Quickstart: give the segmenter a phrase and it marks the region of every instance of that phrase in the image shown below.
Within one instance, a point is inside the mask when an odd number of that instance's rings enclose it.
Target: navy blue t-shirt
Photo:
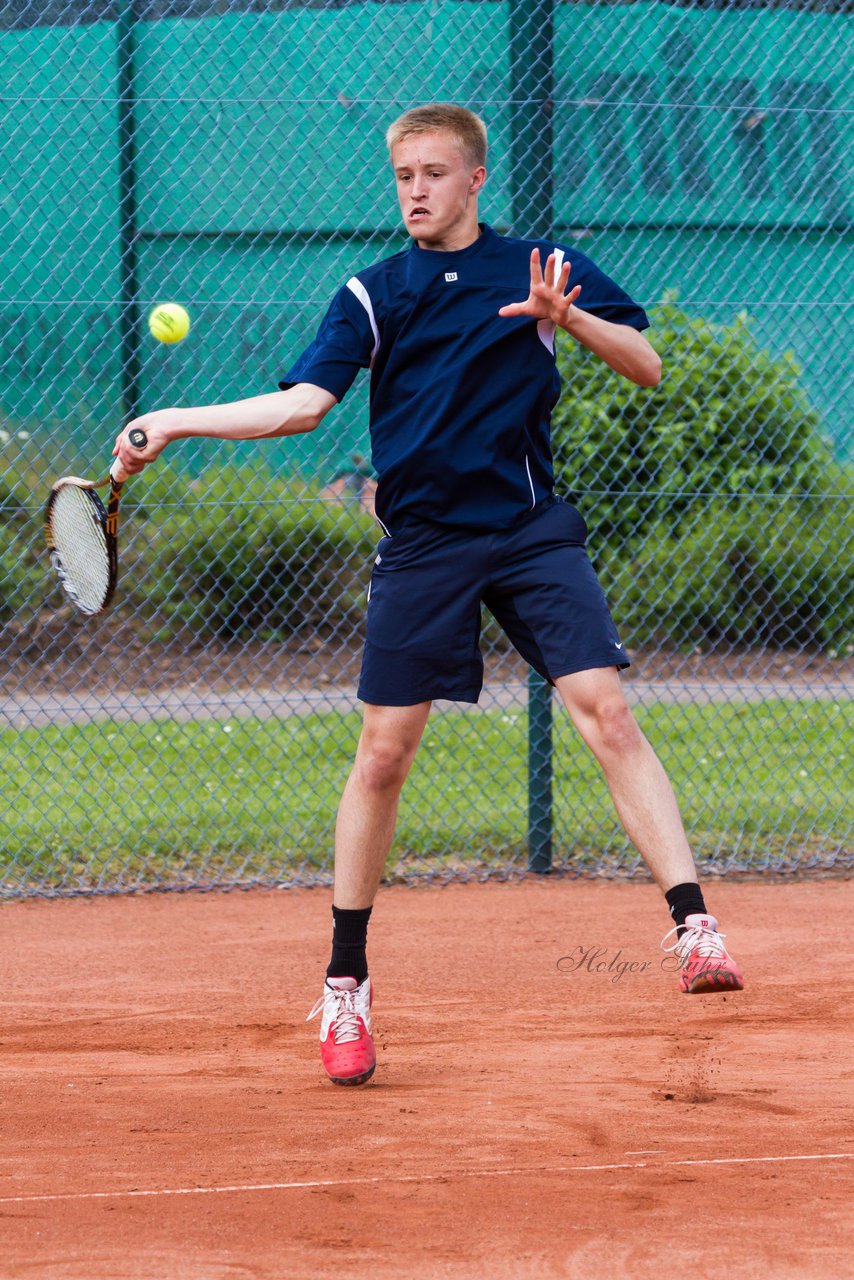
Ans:
[[[550,435],[551,413],[561,393],[554,348],[554,325],[525,316],[499,317],[499,307],[528,298],[531,250],[538,245],[543,268],[550,252],[571,263],[570,287],[583,286],[576,305],[606,320],[642,329],[649,327],[645,312],[578,250],[544,241],[506,238],[483,225],[478,240],[459,251],[423,250],[416,245],[358,273],[335,296],[315,338],[278,385],[283,389],[300,382],[318,385],[341,401],[361,368],[371,369],[370,422],[373,464],[379,479],[375,505],[380,523],[391,532],[418,519],[473,528],[505,528],[553,492]]]

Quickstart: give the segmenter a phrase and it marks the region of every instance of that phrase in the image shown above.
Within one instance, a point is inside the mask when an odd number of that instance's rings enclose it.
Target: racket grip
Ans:
[[[142,429],[134,428],[128,433],[128,441],[134,448],[143,449],[148,445],[148,439],[146,434]],[[127,478],[119,458],[115,458],[111,466],[109,474],[111,479],[118,484],[124,483]]]

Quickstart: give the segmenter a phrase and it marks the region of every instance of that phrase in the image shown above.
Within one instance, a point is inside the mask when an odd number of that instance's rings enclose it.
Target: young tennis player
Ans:
[[[233,439],[269,437],[311,431],[348,390],[360,369],[371,369],[370,425],[381,537],[372,574],[359,696],[365,704],[362,733],[336,821],[332,954],[322,995],[308,1017],[321,1014],[321,1060],[336,1084],[361,1085],[375,1070],[366,951],[368,920],[394,833],[399,796],[435,698],[477,702],[484,672],[478,643],[482,602],[524,658],[555,686],[575,726],[604,771],[621,822],[667,899],[682,991],[693,994],[741,989],[743,979],[706,907],[672,787],[626,703],[618,671],[630,665],[585,548],[586,526],[580,512],[553,492],[549,419],[561,389],[554,356],[557,328],[595,353],[618,374],[646,387],[660,379],[660,359],[643,334],[648,318],[619,286],[572,246],[502,236],[478,221],[478,197],[486,179],[487,132],[480,118],[458,105],[432,104],[406,112],[388,130],[387,139],[409,248],[352,276],[336,294],[315,338],[271,394],[231,404],[147,414],[128,425],[115,446],[129,474],[140,470],[172,440],[197,435]],[[142,453],[127,442],[130,428],[143,427],[150,443]]]

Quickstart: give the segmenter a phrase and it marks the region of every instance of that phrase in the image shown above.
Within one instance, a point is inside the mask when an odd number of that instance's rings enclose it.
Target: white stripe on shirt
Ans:
[[[374,343],[371,354],[371,366],[379,349],[380,343],[378,329],[371,301],[368,293],[364,286],[355,276],[347,280],[347,287],[359,301],[367,313],[374,339]]]

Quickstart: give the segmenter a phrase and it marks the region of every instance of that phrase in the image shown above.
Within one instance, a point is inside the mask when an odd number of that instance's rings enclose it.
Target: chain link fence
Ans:
[[[0,853],[0,892],[9,895],[324,882],[331,872],[331,826],[360,728],[355,692],[368,575],[376,539],[363,384],[311,436],[235,446],[185,441],[126,489],[119,600],[107,617],[74,617],[48,577],[39,534],[44,495],[59,473],[97,473],[128,415],[167,405],[216,403],[270,391],[314,332],[332,294],[354,271],[404,246],[383,140],[390,119],[423,100],[456,100],[484,115],[492,144],[483,216],[498,230],[577,244],[648,308],[666,372],[659,388],[635,389],[566,338],[559,354],[565,385],[553,432],[559,490],[579,504],[591,529],[590,548],[634,664],[625,677],[630,698],[675,784],[698,859],[706,873],[851,869],[852,480],[850,107],[852,23],[844,4],[567,4],[548,1],[374,3],[213,0],[0,0],[2,83],[0,370]],[[437,707],[405,791],[389,875],[408,878],[509,875],[533,865],[592,875],[636,875],[641,869],[617,822],[595,763],[485,617],[486,687],[479,708]],[[169,347],[148,336],[146,314],[164,300],[182,303],[193,318],[189,337]]]

